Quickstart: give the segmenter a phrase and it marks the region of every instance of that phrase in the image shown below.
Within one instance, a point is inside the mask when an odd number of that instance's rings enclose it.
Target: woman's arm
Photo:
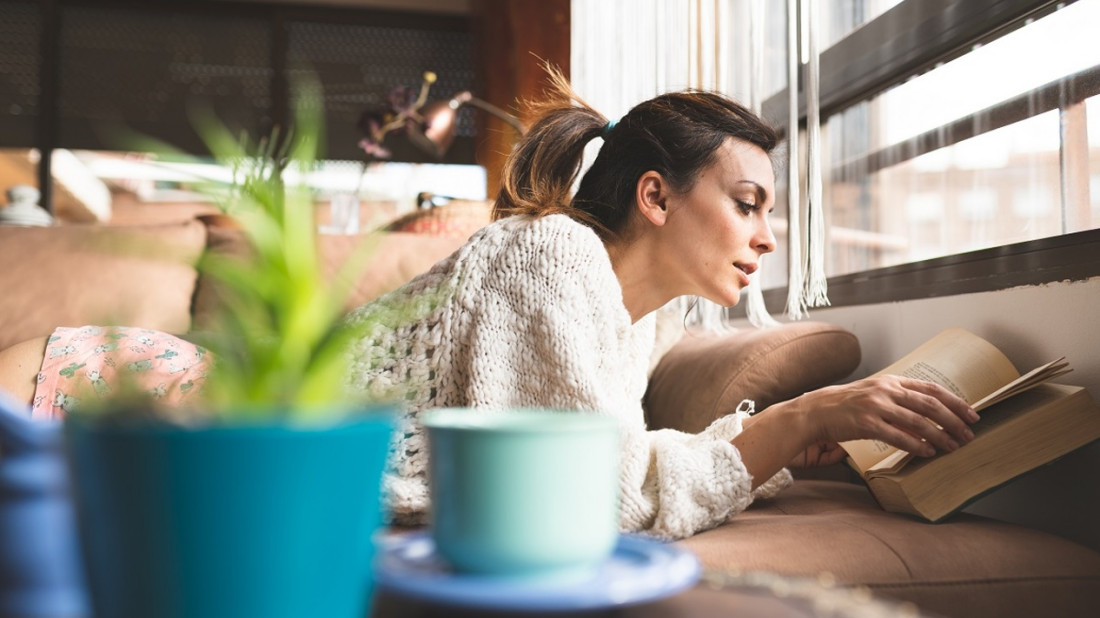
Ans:
[[[41,368],[48,338],[43,336],[17,344],[0,351],[0,389],[15,397],[17,401],[24,402],[29,406],[32,401],[36,387],[36,378]]]
[[[934,383],[896,376],[878,376],[839,386],[827,387],[772,406],[752,418],[732,441],[753,479],[754,487],[794,461],[816,459],[816,463],[833,463],[844,458],[844,452],[835,446],[839,442],[857,439],[876,439],[920,456],[932,456],[938,451],[952,451],[974,438],[967,424],[977,422],[978,416],[965,401]]]

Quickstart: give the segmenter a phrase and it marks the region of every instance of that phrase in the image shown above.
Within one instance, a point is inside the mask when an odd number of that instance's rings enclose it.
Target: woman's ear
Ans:
[[[668,185],[659,172],[650,170],[646,172],[639,178],[636,188],[636,205],[641,215],[654,225],[661,226],[666,222],[668,213],[666,201],[668,194]]]

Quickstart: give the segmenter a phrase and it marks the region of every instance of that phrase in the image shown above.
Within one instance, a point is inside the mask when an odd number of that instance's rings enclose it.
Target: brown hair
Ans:
[[[701,172],[714,162],[717,150],[730,136],[753,144],[770,154],[777,144],[778,134],[753,112],[724,95],[703,91],[685,91],[660,95],[637,105],[608,130],[608,120],[576,95],[560,71],[548,66],[550,86],[543,101],[528,104],[538,119],[508,157],[493,214],[495,220],[517,214],[541,216],[560,212],[590,226],[605,239],[620,234],[633,207],[635,188],[641,175],[650,170],[660,173],[678,192],[689,191]],[[569,196],[581,167],[585,144],[598,136],[606,140],[594,162],[584,176],[574,197]]]

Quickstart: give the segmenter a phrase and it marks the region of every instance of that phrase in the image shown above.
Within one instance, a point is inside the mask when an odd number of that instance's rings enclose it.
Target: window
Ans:
[[[1100,274],[1100,65],[1100,45],[1095,44],[1095,24],[1100,23],[1100,0],[1055,3],[1019,0],[943,0],[939,2],[846,0],[821,4],[822,39],[827,46],[821,57],[822,159],[829,254],[826,263],[833,304],[850,304],[952,293]],[[786,92],[780,92],[765,102],[765,115],[772,119],[786,117]],[[765,287],[783,286],[779,269],[771,269]],[[883,284],[868,293],[868,280]],[[1027,266],[1012,266],[1012,260],[1026,260]]]

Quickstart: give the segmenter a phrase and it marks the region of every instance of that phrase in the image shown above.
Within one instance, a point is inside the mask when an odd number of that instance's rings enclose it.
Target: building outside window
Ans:
[[[1100,45],[1096,45],[1095,24],[1100,23],[1100,0],[1082,0],[1066,3],[983,0],[977,3],[858,0],[821,3],[822,164],[827,230],[826,272],[831,278],[936,258],[1100,229]],[[773,62],[765,67],[769,92],[763,111],[775,121],[779,102],[786,99],[786,84]],[[846,62],[894,73],[868,85],[842,79]],[[971,33],[970,40],[951,49],[933,44],[962,29]],[[766,274],[765,289],[785,286],[784,268],[771,268]],[[896,39],[930,37],[932,42],[906,49]],[[769,31],[775,33],[785,14],[769,15]]]

